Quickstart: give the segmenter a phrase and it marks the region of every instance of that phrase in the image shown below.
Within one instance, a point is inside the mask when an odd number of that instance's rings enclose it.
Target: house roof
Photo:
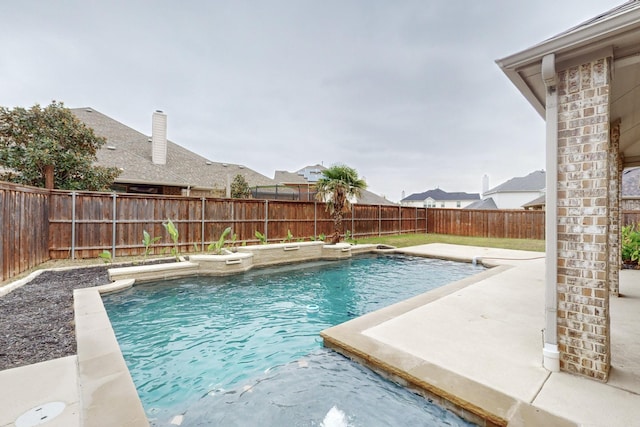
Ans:
[[[274,180],[280,184],[304,184],[315,183],[322,176],[322,172],[327,168],[321,165],[314,165],[312,166],[307,166],[295,172],[281,171],[275,171]]]
[[[485,195],[508,192],[531,192],[544,190],[545,186],[545,172],[541,170],[535,171],[523,177],[515,177],[491,189],[484,193]]]
[[[93,129],[96,135],[105,137],[107,142],[97,153],[98,165],[121,168],[122,174],[114,181],[122,183],[151,184],[210,189],[214,188],[225,189],[228,181],[238,174],[242,175],[251,186],[260,185],[274,185],[275,181],[242,165],[214,162],[168,140],[166,164],[162,165],[152,163],[150,137],[139,132],[91,108],[70,109],[80,120]]]
[[[497,206],[493,198],[488,198],[476,201],[469,205],[463,208],[464,209],[483,210],[493,210],[497,209]]]
[[[322,171],[328,169],[322,165],[317,164],[315,165],[307,166],[295,172],[281,171],[275,171],[274,180],[279,184],[295,185],[314,184],[318,179],[322,177]],[[358,198],[358,203],[376,205],[396,205],[396,203],[390,201],[385,198],[374,193],[368,190],[363,190]]]
[[[546,194],[538,197],[529,202],[521,206],[524,208],[531,207],[544,206],[546,203]]]
[[[480,195],[477,193],[455,192],[450,193],[438,188],[420,193],[415,193],[401,200],[404,201],[422,201],[426,200],[430,198],[436,201],[447,201],[470,200],[476,200],[480,199]]]
[[[624,170],[622,177],[622,197],[640,197],[640,167]]]
[[[556,71],[562,71],[589,61],[610,56],[613,60],[612,68],[614,72],[610,94],[611,104],[610,117],[621,119],[620,151],[624,154],[625,166],[640,166],[640,122],[640,106],[633,101],[640,98],[640,1],[632,0],[622,4],[528,49],[496,61],[503,71],[541,116],[545,117],[546,88],[542,78],[542,58],[553,53]]]

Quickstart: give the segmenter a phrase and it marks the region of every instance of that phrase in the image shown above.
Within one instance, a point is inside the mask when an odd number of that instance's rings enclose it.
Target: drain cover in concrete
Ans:
[[[31,427],[39,425],[49,421],[61,414],[66,406],[64,402],[49,402],[33,408],[26,412],[16,419],[15,424],[16,427]]]

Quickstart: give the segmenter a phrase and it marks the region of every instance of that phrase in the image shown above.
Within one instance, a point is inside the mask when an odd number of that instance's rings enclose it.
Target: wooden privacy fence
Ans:
[[[48,191],[35,188],[28,188],[11,184],[0,182],[0,220],[2,239],[0,246],[0,281],[17,275],[48,260],[49,256],[49,204]]]
[[[634,224],[636,225],[636,229],[640,228],[640,212],[638,211],[624,211],[622,212],[623,216],[622,225],[625,226]]]
[[[508,238],[535,239],[543,240],[545,236],[545,212],[528,210],[469,210],[428,208],[427,213],[427,233],[457,235],[477,237]]]
[[[322,203],[310,202],[238,199],[193,198],[178,196],[149,196],[129,194],[52,191],[50,195],[49,224],[49,253],[51,258],[95,258],[106,249],[114,256],[138,255],[144,252],[142,241],[143,229],[153,236],[161,236],[161,240],[153,246],[152,254],[166,252],[173,245],[162,224],[170,218],[179,231],[179,252],[203,251],[210,242],[216,242],[226,227],[230,227],[235,235],[237,244],[245,243],[252,244],[257,243],[256,230],[265,235],[270,242],[279,242],[285,240],[290,232],[295,240],[301,239],[308,240],[322,234],[329,235],[333,232],[333,222]],[[376,205],[354,205],[351,213],[344,218],[344,229],[350,231],[352,237],[376,236],[405,233],[426,232],[426,212],[424,208]]]
[[[0,223],[2,227],[2,244],[0,248],[0,280],[6,280],[49,259],[80,258],[94,258],[107,249],[114,257],[144,254],[143,231],[162,238],[151,248],[154,254],[166,253],[173,244],[162,225],[169,217],[179,230],[179,248],[181,252],[202,251],[212,242],[217,241],[224,229],[230,226],[236,236],[236,244],[254,244],[259,242],[255,235],[256,230],[265,235],[271,243],[283,241],[290,231],[294,239],[309,239],[322,234],[329,235],[333,232],[333,223],[322,202],[297,201],[224,199],[88,192],[50,191],[0,182]],[[351,213],[344,217],[344,228],[355,238],[422,232],[485,237],[544,239],[544,211],[484,211],[355,204]]]

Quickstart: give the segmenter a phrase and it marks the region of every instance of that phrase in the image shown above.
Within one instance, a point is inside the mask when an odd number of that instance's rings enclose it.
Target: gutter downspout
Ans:
[[[558,219],[557,208],[558,168],[558,107],[557,76],[555,66],[555,54],[548,54],[542,58],[541,73],[547,91],[546,97],[546,203],[545,220],[546,224],[545,235],[546,263],[545,276],[545,320],[543,358],[543,367],[553,372],[559,372],[560,368],[557,332],[557,258],[558,254],[557,243],[557,223]]]

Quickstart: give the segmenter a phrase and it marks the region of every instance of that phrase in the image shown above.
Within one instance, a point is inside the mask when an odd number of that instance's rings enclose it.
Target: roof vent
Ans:
[[[210,161],[206,161],[206,163],[205,161],[206,165],[210,165],[213,163]]]
[[[94,111],[90,108],[86,108],[85,111],[90,113]]]
[[[221,165],[224,167],[228,167],[228,164],[224,163]]]
[[[109,150],[116,150],[116,147],[112,145],[108,145],[106,148]]]
[[[240,169],[244,169],[245,166],[243,165],[238,165],[239,170]]]

